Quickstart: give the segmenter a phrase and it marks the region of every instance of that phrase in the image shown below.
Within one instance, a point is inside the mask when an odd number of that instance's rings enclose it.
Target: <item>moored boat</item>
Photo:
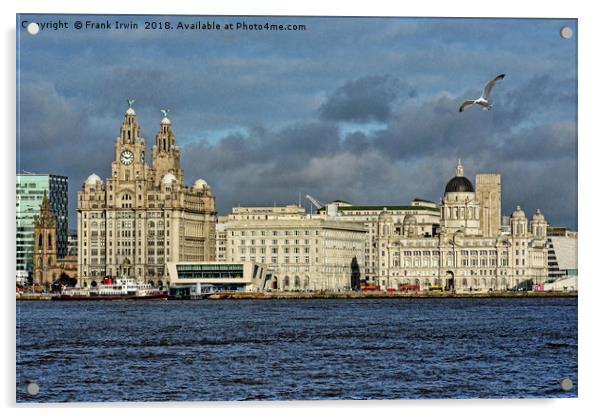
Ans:
[[[102,282],[95,287],[87,288],[63,288],[58,296],[53,297],[54,300],[166,300],[168,297],[168,291],[154,287],[150,284],[140,282],[133,279],[119,278],[114,280],[111,278],[105,278]]]

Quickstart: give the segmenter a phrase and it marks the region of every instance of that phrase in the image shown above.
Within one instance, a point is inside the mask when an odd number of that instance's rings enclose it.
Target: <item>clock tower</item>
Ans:
[[[152,153],[152,166],[145,162],[145,143],[132,106],[134,100],[128,100],[129,106],[125,113],[119,135],[116,140],[110,176],[104,181],[97,174],[92,174],[86,179],[78,196],[78,277],[80,286],[97,285],[105,275],[133,278],[158,286],[169,285],[166,263],[178,261],[215,261],[215,246],[217,213],[212,189],[203,179],[197,179],[191,187],[184,183],[184,174],[180,166],[180,151],[176,145],[171,123],[167,116],[168,110],[162,110],[163,116]]]
[[[145,140],[140,136],[141,130],[137,122],[136,114],[131,105],[125,113],[125,117],[120,129],[120,134],[116,139],[114,160],[112,164],[112,179],[120,181],[126,181],[145,180],[149,174],[148,166],[145,161]],[[134,100],[129,100],[130,105]]]

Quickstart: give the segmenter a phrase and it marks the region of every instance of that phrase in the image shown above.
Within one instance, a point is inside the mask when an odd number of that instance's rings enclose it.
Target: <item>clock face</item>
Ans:
[[[125,165],[130,165],[133,161],[134,160],[134,156],[132,152],[128,150],[126,150],[121,153],[120,162]]]

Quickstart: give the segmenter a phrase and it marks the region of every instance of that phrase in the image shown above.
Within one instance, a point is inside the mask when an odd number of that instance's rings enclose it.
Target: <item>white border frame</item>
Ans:
[[[358,3],[341,0],[333,1],[307,0],[300,4],[264,0],[250,1],[238,0],[229,2],[172,0],[168,2],[151,2],[143,0],[105,0],[101,2],[74,2],[66,0],[45,1],[24,0],[4,6],[1,16],[3,33],[2,51],[3,110],[0,114],[6,143],[11,144],[2,155],[4,159],[0,195],[11,195],[10,203],[2,204],[2,230],[10,230],[2,240],[4,314],[2,321],[4,340],[0,342],[4,363],[0,386],[4,407],[12,407],[8,413],[22,411],[26,414],[41,412],[51,415],[80,414],[84,406],[88,414],[103,414],[110,408],[123,408],[132,413],[149,415],[164,414],[169,406],[179,413],[194,414],[209,410],[214,414],[233,414],[243,412],[253,415],[278,414],[305,414],[309,411],[322,415],[341,409],[348,415],[364,415],[372,409],[384,414],[409,413],[459,415],[500,415],[508,413],[544,412],[548,415],[593,413],[598,404],[600,381],[600,305],[594,289],[596,281],[596,237],[601,234],[595,208],[600,198],[599,171],[601,140],[598,132],[600,81],[596,76],[602,73],[598,40],[602,38],[602,16],[596,12],[594,2],[581,3],[555,0],[533,4],[520,0],[507,0],[503,2],[467,1],[438,1],[402,2],[392,5],[380,0]],[[578,84],[579,88],[579,225],[579,267],[581,275],[579,301],[579,399],[506,400],[366,401],[353,402],[347,401],[220,403],[207,402],[100,405],[15,405],[15,303],[12,286],[15,257],[14,236],[15,142],[15,69],[15,13],[89,13],[267,15],[394,16],[471,17],[529,17],[578,18],[579,60]]]

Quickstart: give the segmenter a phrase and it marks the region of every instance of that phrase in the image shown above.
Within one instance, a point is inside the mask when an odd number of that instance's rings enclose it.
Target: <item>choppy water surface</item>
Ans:
[[[539,299],[408,299],[247,301],[17,302],[17,401],[136,401],[365,399],[577,397],[577,298]],[[27,396],[25,386],[28,381],[38,382],[41,392],[36,396]],[[559,379],[570,377],[576,387],[568,393],[559,389]]]

